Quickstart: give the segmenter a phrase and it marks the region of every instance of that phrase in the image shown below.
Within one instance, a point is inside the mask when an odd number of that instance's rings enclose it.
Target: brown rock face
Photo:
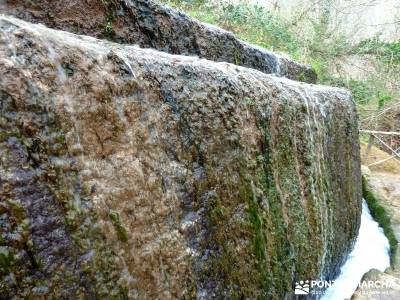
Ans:
[[[338,89],[300,83],[238,66],[121,45],[31,24],[11,17],[1,16],[0,21],[0,273],[0,293],[3,298],[96,298],[163,299],[178,298],[219,299],[241,298],[294,299],[293,288],[296,279],[333,278],[350,248],[358,230],[361,207],[361,193],[358,132],[355,108],[348,93]]]
[[[0,10],[6,13],[31,22],[45,24],[49,27],[105,39],[124,44],[136,44],[144,48],[152,48],[173,54],[191,55],[215,61],[222,61],[259,70],[268,74],[272,73],[292,79],[314,83],[316,79],[316,74],[311,68],[252,45],[250,45],[235,38],[233,34],[216,27],[199,22],[180,12],[148,0],[116,0],[112,1],[90,0],[71,0],[67,3],[63,0],[40,0],[36,1],[20,0],[0,0]]]

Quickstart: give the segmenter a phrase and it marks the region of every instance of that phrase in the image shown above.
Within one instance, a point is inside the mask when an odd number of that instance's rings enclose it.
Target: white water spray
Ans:
[[[359,233],[354,248],[347,258],[347,260],[341,269],[341,272],[339,276],[331,287],[327,289],[321,300],[337,300],[350,299],[357,287],[363,275],[371,269],[375,269],[383,271],[390,266],[389,246],[389,242],[383,232],[383,229],[379,226],[377,222],[373,220],[365,200],[363,200],[361,222]]]

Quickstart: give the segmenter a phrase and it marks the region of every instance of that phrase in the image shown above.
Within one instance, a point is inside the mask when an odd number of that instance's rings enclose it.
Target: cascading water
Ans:
[[[97,292],[89,286],[107,286],[101,295],[119,295],[130,298],[188,298],[195,293],[198,298],[228,298],[240,295],[249,299],[262,295],[278,299],[289,298],[294,291],[288,290],[299,270],[318,278],[335,270],[334,262],[349,248],[356,234],[353,230],[358,223],[361,210],[356,183],[360,181],[358,127],[354,105],[347,93],[335,88],[301,84],[288,79],[275,77],[247,68],[115,44],[50,29],[0,15],[0,98],[5,101],[1,113],[8,117],[1,124],[8,133],[1,139],[0,152],[6,156],[0,170],[9,187],[0,197],[7,197],[11,192],[21,204],[21,215],[32,221],[32,228],[41,228],[25,234],[22,247],[11,239],[7,258],[15,253],[22,259],[8,266],[16,280],[0,280],[0,285],[7,288],[5,299],[33,294],[43,285],[41,278],[30,278],[31,261],[26,259],[26,239],[33,238],[32,255],[41,259],[37,270],[46,274],[46,286],[37,293],[46,298],[57,298],[70,294],[72,298],[97,297]],[[7,208],[7,237],[15,234],[11,210]],[[14,283],[30,280],[22,289]],[[338,239],[343,233],[348,239]]]
[[[372,217],[365,201],[363,199],[361,222],[359,233],[354,248],[347,258],[347,260],[341,269],[341,273],[332,286],[327,289],[321,300],[337,300],[350,299],[357,287],[363,275],[371,269],[375,269],[383,271],[390,266],[389,245],[388,240],[384,234],[382,229]]]

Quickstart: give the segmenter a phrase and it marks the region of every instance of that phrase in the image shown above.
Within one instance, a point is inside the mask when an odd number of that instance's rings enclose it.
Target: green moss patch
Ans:
[[[111,211],[109,215],[116,231],[118,238],[123,242],[127,242],[128,240],[128,235],[120,216],[118,212],[112,211]]]
[[[379,201],[373,193],[365,177],[362,177],[362,188],[363,196],[367,203],[373,217],[379,224],[383,229],[385,236],[388,238],[390,246],[390,259],[392,268],[395,265],[397,260],[396,253],[398,245],[398,240],[397,240],[391,225],[391,221],[389,216],[385,209],[379,202]]]

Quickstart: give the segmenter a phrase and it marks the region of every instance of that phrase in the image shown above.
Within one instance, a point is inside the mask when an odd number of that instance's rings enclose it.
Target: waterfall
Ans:
[[[359,233],[353,250],[349,255],[344,265],[342,266],[340,274],[331,287],[327,289],[321,300],[329,300],[350,299],[357,287],[363,275],[371,269],[376,269],[383,272],[386,268],[390,266],[389,245],[389,241],[384,234],[382,229],[379,225],[372,217],[365,201],[363,199],[361,222]]]

